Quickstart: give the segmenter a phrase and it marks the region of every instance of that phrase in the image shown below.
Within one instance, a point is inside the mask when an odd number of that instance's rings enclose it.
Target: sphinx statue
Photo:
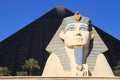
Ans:
[[[50,42],[46,49],[50,54],[50,55],[46,63],[42,76],[47,77],[83,77],[87,76],[100,77],[113,77],[114,75],[111,68],[108,63],[107,60],[104,55],[103,52],[107,51],[108,49],[107,47],[97,32],[93,26],[90,19],[88,17],[82,16],[81,15],[81,14],[77,12],[72,16],[67,17],[63,19],[62,23],[57,31]]]

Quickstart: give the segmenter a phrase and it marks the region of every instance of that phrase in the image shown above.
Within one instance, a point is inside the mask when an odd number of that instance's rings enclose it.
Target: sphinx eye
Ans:
[[[81,26],[80,29],[80,30],[84,31],[88,31],[88,26],[84,25],[79,25]]]
[[[70,27],[69,29],[70,31],[74,30],[74,27]]]
[[[66,29],[65,32],[74,30],[74,27],[70,27]]]
[[[64,32],[70,31],[74,30],[75,25],[73,24],[70,25],[66,28]]]
[[[88,31],[88,28],[84,27],[80,27],[80,30],[83,31]]]

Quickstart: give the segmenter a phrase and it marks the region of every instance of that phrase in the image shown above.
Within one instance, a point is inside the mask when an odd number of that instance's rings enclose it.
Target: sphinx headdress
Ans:
[[[69,58],[66,53],[64,48],[64,44],[63,40],[60,39],[59,35],[62,30],[63,32],[66,26],[67,25],[71,23],[76,23],[76,21],[73,16],[71,16],[69,17],[64,18],[62,23],[61,25],[53,37],[46,49],[47,51],[51,53],[55,53],[59,58],[63,67],[64,71],[69,71],[71,70]],[[105,44],[95,29],[91,24],[90,19],[86,17],[82,16],[80,20],[80,23],[85,23],[89,25],[89,31],[93,31],[92,32],[94,36],[93,41],[92,39],[92,44],[89,46],[93,49],[90,50],[89,55],[87,58],[86,64],[87,62],[90,71],[92,72],[94,69],[96,63],[96,59],[98,55],[108,50],[107,46]]]

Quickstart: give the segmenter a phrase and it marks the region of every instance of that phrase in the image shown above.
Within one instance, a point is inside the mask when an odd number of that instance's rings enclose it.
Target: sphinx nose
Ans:
[[[76,34],[77,36],[81,36],[81,32],[78,28],[76,31]]]

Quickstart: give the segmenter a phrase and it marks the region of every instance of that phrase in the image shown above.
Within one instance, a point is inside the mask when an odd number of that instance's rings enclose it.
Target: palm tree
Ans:
[[[30,77],[32,75],[32,71],[34,68],[39,69],[40,69],[40,67],[37,60],[32,58],[31,58],[27,60],[26,59],[24,66],[23,64],[23,68],[25,68],[29,70]]]
[[[120,76],[120,61],[119,61],[117,66],[114,67],[115,71],[114,69],[114,73],[116,76]]]
[[[9,72],[8,67],[0,67],[0,76],[9,76],[10,74],[10,70]]]

